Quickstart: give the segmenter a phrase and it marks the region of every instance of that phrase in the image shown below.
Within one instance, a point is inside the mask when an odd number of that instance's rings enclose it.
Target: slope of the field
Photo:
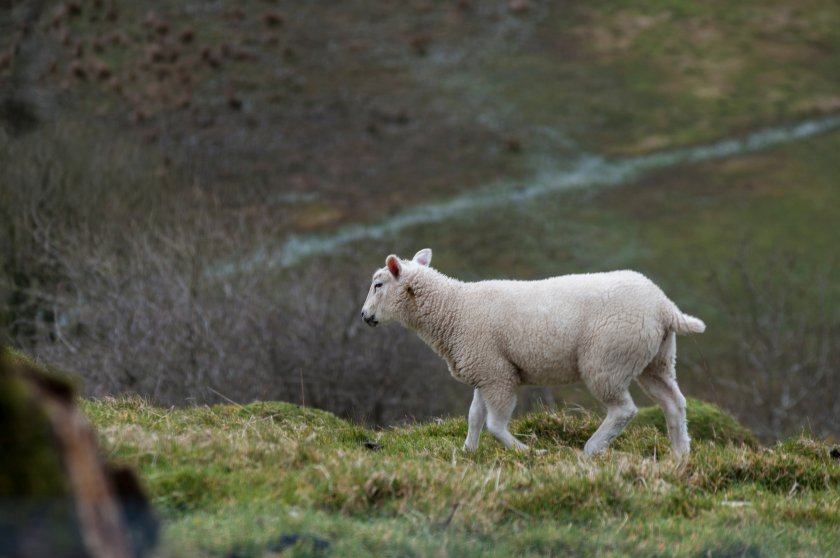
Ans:
[[[840,463],[837,449],[808,437],[795,437],[766,448],[757,445],[753,436],[728,415],[711,405],[691,399],[687,416],[694,445],[690,460],[680,464],[670,461],[661,412],[645,408],[606,455],[590,460],[581,455],[580,447],[597,426],[600,418],[582,410],[553,414],[538,411],[514,422],[512,432],[542,453],[506,452],[485,433],[475,455],[461,451],[466,426],[464,418],[445,419],[379,431],[368,430],[321,411],[275,402],[177,409],[153,407],[137,397],[86,401],[82,405],[99,432],[110,459],[134,465],[141,474],[166,524],[161,556],[314,556],[550,556],[554,555],[645,556],[830,556],[840,542],[837,501],[840,496]]]

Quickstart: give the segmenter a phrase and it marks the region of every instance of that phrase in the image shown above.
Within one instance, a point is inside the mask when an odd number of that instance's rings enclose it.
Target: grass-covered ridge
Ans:
[[[466,427],[464,418],[445,419],[379,431],[370,431],[326,413],[285,403],[265,402],[246,405],[164,409],[151,406],[138,397],[84,401],[83,407],[100,433],[109,456],[137,467],[168,525],[163,552],[175,555],[220,555],[259,556],[291,547],[300,554],[423,556],[599,554],[612,555],[828,555],[840,542],[836,527],[840,517],[840,461],[831,456],[832,446],[803,435],[764,449],[728,415],[707,404],[691,400],[688,415],[694,443],[691,460],[680,465],[668,459],[668,444],[656,409],[644,409],[605,457],[586,460],[579,449],[601,420],[597,415],[571,410],[530,414],[514,421],[511,431],[545,453],[506,452],[485,433],[478,453],[468,455],[460,450]]]

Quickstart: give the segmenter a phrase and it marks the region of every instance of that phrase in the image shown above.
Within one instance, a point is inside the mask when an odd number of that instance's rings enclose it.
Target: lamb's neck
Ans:
[[[410,310],[407,326],[414,330],[429,346],[445,359],[452,360],[453,344],[460,336],[456,335],[460,325],[460,319],[462,312],[464,283],[448,277],[433,270],[428,270],[419,274],[410,281],[406,288]]]

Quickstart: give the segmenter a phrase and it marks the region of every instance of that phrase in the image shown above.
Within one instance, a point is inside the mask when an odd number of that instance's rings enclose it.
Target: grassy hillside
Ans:
[[[802,435],[766,448],[758,446],[751,435],[716,407],[691,400],[688,423],[695,449],[687,464],[669,461],[659,411],[645,408],[606,456],[588,461],[579,450],[600,419],[584,411],[530,414],[515,421],[511,431],[545,453],[504,452],[485,432],[479,452],[471,456],[460,451],[467,424],[459,417],[377,431],[367,430],[324,412],[282,403],[167,409],[152,406],[138,398],[87,400],[83,404],[111,458],[137,467],[167,523],[163,556],[286,556],[537,556],[597,554],[607,556],[829,556],[840,544],[838,501],[840,497],[840,466],[836,448]]]

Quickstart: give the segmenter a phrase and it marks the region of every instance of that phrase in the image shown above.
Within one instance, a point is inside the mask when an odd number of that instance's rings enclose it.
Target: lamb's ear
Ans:
[[[429,266],[431,262],[432,256],[432,249],[426,248],[417,252],[414,257],[413,261],[423,266]]]
[[[402,268],[400,261],[398,257],[392,254],[386,258],[386,265],[393,276],[398,279],[400,276]]]

